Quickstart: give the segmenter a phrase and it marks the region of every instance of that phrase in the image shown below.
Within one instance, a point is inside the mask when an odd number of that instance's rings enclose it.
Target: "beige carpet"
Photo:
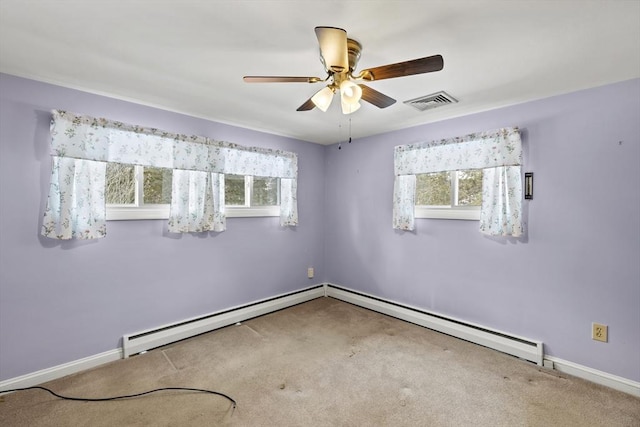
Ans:
[[[186,387],[210,389],[230,395],[239,403],[236,409],[223,397],[195,393],[165,392],[131,400],[99,403],[62,401],[44,392],[35,390],[5,395],[0,407],[0,426],[438,426],[640,426],[640,399],[572,377],[555,373],[506,355],[330,298],[321,298],[294,307],[116,362],[45,384],[59,394],[87,397],[103,397],[135,393],[161,387]]]

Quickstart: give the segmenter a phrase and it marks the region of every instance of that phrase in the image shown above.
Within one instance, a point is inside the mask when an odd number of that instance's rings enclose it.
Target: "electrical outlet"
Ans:
[[[603,342],[608,342],[608,326],[606,325],[596,323],[592,323],[592,339],[595,340]]]
[[[309,267],[308,270],[308,278],[310,279],[314,278],[314,269],[313,267]]]

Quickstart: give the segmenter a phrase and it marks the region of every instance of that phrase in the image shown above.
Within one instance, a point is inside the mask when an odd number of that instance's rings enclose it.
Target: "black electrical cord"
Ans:
[[[139,393],[135,394],[118,396],[103,398],[87,398],[63,396],[47,388],[39,386],[33,386],[31,387],[20,388],[0,391],[0,394],[12,392],[29,390],[34,389],[38,389],[43,390],[61,399],[75,401],[96,402],[100,402],[118,400],[140,397],[146,395],[162,391],[167,391],[171,390],[178,391],[188,391],[211,394],[221,396],[231,401],[234,410],[236,408],[237,404],[235,400],[226,394],[210,390],[193,388],[179,387],[165,387]]]

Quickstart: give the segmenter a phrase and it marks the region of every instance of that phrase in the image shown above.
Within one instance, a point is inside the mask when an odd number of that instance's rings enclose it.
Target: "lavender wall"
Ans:
[[[640,184],[640,80],[629,81],[354,141],[340,150],[328,146],[326,170],[327,197],[325,255],[327,275],[332,283],[542,341],[550,355],[640,382]],[[392,229],[393,146],[460,135],[508,126],[520,126],[525,150],[525,170],[535,172],[534,200],[525,202],[529,225],[528,237],[520,240],[487,238],[477,231],[478,222],[418,219],[416,232],[399,232]],[[591,321],[609,325],[609,344],[591,340]]]
[[[293,291],[322,282],[325,270],[323,261],[324,181],[324,147],[318,145],[252,131],[6,75],[0,77],[0,381],[117,348],[123,334]],[[39,229],[48,187],[51,160],[48,153],[50,109],[61,109],[189,134],[202,135],[246,145],[283,149],[299,153],[299,228],[280,228],[277,218],[229,218],[225,233],[200,235],[174,235],[166,233],[166,221],[112,221],[107,224],[108,236],[98,241],[78,241],[60,242],[39,237]],[[308,280],[305,272],[310,265],[315,267],[316,279]]]
[[[543,341],[547,354],[640,382],[640,201],[640,79],[354,141],[340,150],[247,130],[117,100],[0,74],[0,381],[116,348],[123,334],[280,294],[325,281]],[[58,242],[38,237],[49,177],[49,111],[55,108],[251,145],[297,151],[300,165],[299,202],[301,225],[295,229],[280,229],[277,218],[229,219],[226,233],[176,236],[166,233],[166,221],[125,221],[108,223],[108,237],[94,242]],[[393,146],[515,125],[523,130],[527,171],[535,171],[535,199],[525,202],[529,223],[529,236],[520,240],[492,239],[480,234],[474,221],[418,220],[415,234],[391,230]],[[589,339],[592,321],[609,324],[610,343],[604,344]],[[306,280],[306,267],[314,265],[317,279]]]

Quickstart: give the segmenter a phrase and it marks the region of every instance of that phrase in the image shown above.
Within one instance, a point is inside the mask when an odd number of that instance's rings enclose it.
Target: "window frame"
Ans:
[[[168,220],[170,211],[170,204],[142,204],[144,187],[144,166],[134,165],[135,192],[133,205],[129,204],[106,204],[106,221],[133,220]],[[225,206],[225,213],[227,218],[240,217],[280,217],[280,205],[270,206],[251,206],[247,204],[246,206],[232,205]],[[245,200],[250,204],[253,189],[252,185],[253,181],[253,177],[245,174]],[[278,203],[280,203],[280,189],[278,180]]]
[[[463,171],[456,170],[447,172],[454,175],[451,178],[451,192],[450,205],[421,205],[415,204],[414,213],[415,218],[436,219],[475,220],[479,221],[481,214],[481,206],[466,206],[457,204],[458,194],[459,189],[458,182],[458,173]],[[417,184],[416,189],[417,192]]]

